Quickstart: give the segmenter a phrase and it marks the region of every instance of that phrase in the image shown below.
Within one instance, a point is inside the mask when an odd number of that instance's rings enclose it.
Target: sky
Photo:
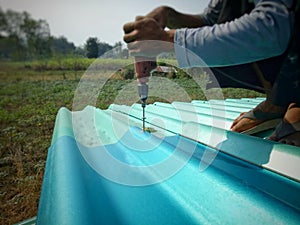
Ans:
[[[137,15],[144,15],[146,14],[155,8],[162,5],[168,5],[181,12],[194,14],[201,13],[210,0],[0,0],[0,7],[4,10],[11,9],[15,11],[21,12],[25,11],[29,12],[34,20],[43,19],[47,21],[50,27],[51,34],[56,37],[65,36],[68,40],[72,42],[77,46],[84,45],[84,44],[88,37],[97,37],[101,42],[105,42],[112,45],[119,41],[123,41],[123,32],[122,28],[125,23],[133,21]]]

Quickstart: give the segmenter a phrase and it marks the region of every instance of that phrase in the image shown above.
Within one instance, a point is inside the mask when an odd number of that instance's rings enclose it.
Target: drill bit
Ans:
[[[142,83],[138,84],[138,90],[140,98],[140,100],[142,104],[141,104],[143,112],[142,119],[142,130],[145,131],[145,118],[146,120],[145,113],[146,102],[148,95],[148,84],[146,83]]]
[[[145,115],[145,111],[146,103],[142,103],[142,109],[143,113],[142,120],[142,129],[144,132],[146,128],[145,127],[145,119],[146,119]]]

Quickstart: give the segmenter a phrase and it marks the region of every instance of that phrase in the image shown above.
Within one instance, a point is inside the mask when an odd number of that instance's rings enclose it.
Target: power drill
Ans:
[[[135,71],[138,84],[138,93],[140,97],[141,105],[143,110],[142,123],[142,130],[145,131],[145,118],[146,120],[145,113],[146,101],[148,97],[148,85],[149,79],[151,76],[151,71],[156,68],[156,58],[139,57],[135,57]]]

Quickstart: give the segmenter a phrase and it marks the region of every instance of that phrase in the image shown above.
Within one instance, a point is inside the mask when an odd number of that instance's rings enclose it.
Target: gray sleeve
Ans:
[[[286,7],[280,0],[267,1],[261,0],[250,13],[243,16],[233,21],[222,24],[217,24],[194,29],[178,29],[175,33],[175,51],[180,67],[203,66],[226,66],[247,63],[268,58],[282,54],[286,49],[290,40],[292,25],[291,20],[291,16]],[[199,63],[194,56],[200,57],[203,61]]]
[[[202,19],[205,24],[206,25],[211,26],[215,24],[216,24],[220,14],[221,10],[222,10],[223,0],[211,0],[208,5],[204,10],[202,14],[200,14],[200,15]]]

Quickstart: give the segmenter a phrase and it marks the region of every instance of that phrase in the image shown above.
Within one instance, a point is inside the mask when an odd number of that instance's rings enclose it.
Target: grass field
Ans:
[[[11,62],[0,62],[0,127],[0,198],[1,202],[0,207],[0,224],[12,224],[37,215],[37,211],[47,153],[51,140],[56,115],[60,107],[66,107],[71,110],[75,91],[78,85],[81,76],[92,61],[85,59],[80,60],[64,59],[59,60],[39,61],[29,63]],[[106,82],[97,99],[96,106],[103,109],[107,108],[115,99],[122,87],[132,83],[133,80],[124,79],[118,72],[111,79]],[[187,77],[181,77],[172,79],[176,84],[185,89],[191,99],[204,99],[205,97],[193,80]],[[260,97],[264,95],[255,92],[238,89],[223,89],[224,98]],[[111,66],[114,61],[104,60],[98,62],[100,67],[105,65],[108,71],[115,69],[115,65]],[[150,98],[149,103],[164,99],[156,98]],[[126,65],[129,61],[118,61],[119,65]],[[168,101],[177,100],[175,96],[171,96]],[[135,89],[131,92],[135,95]]]

